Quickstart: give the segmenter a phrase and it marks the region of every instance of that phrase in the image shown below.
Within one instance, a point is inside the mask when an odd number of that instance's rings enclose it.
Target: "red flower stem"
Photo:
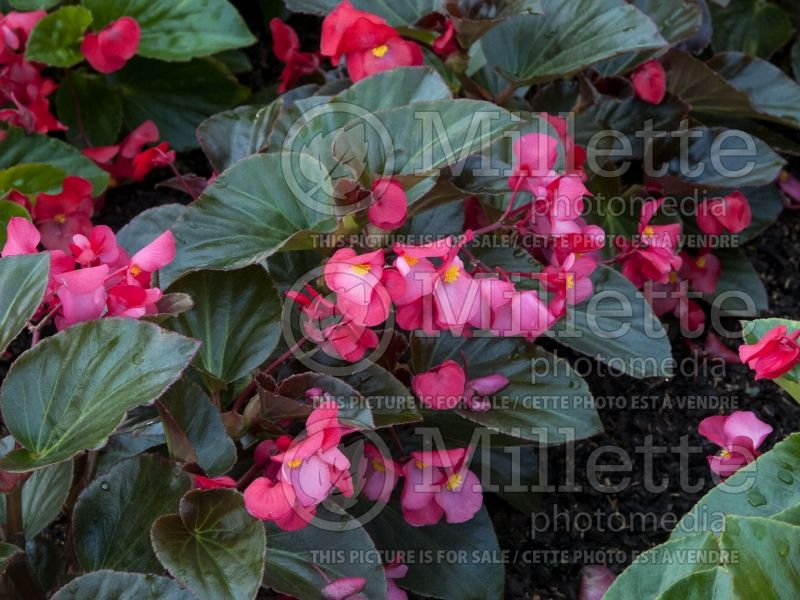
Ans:
[[[174,164],[172,161],[169,165],[170,168],[175,175],[181,185],[190,197],[195,201],[199,198],[198,197],[186,182],[183,175],[178,171]],[[161,156],[165,156],[164,152],[157,148],[156,149]]]
[[[28,329],[32,334],[32,340],[31,347],[35,346],[41,339],[41,331],[46,324],[50,321],[61,307],[61,303],[57,303],[36,325],[28,325]]]

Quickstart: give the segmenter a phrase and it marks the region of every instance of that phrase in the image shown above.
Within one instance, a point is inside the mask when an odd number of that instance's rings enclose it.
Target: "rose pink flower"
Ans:
[[[158,128],[153,121],[147,119],[127,135],[120,144],[90,148],[84,148],[83,153],[102,168],[110,173],[114,179],[119,180],[133,178],[134,174],[133,160],[141,153],[146,144],[158,142],[160,136]]]
[[[718,258],[713,255],[710,251],[706,250],[700,253],[696,258],[691,256],[685,252],[681,252],[682,263],[679,274],[680,276],[688,281],[691,288],[696,291],[708,295],[713,294],[716,289],[721,273],[721,264]]]
[[[389,231],[399,228],[405,223],[407,215],[407,198],[403,188],[395,179],[383,178],[375,181],[372,187],[373,202],[368,209],[368,220],[377,227]]]
[[[106,290],[104,285],[108,274],[108,268],[105,264],[97,267],[86,268],[56,275],[53,279],[56,283],[55,293],[59,300],[62,307],[56,318],[56,326],[60,330],[76,323],[97,319],[102,316],[106,308]]]
[[[782,376],[794,368],[800,361],[800,346],[797,341],[800,334],[800,329],[787,334],[787,326],[779,325],[770,330],[757,342],[753,344],[744,344],[740,346],[739,353],[740,359],[756,372],[755,379],[774,379]]]
[[[38,251],[38,246],[41,240],[41,236],[38,230],[31,222],[24,218],[20,217],[12,217],[9,221],[7,227],[7,239],[0,255],[3,257],[30,254],[36,254]]]
[[[666,94],[666,72],[662,64],[656,60],[650,60],[639,66],[631,75],[631,79],[636,95],[646,102],[657,105],[662,103]]]
[[[143,180],[146,175],[156,167],[161,167],[168,166],[174,163],[176,159],[176,154],[174,150],[170,150],[170,146],[168,142],[162,142],[157,145],[142,151],[133,158],[132,163],[133,170],[132,179],[139,181]]]
[[[462,367],[452,360],[448,360],[424,373],[412,377],[412,387],[415,393],[426,407],[435,410],[447,410],[455,407],[463,400],[466,383],[466,375]]]
[[[363,590],[366,585],[367,579],[358,577],[344,577],[332,581],[323,587],[321,591],[322,596],[327,600],[354,600],[357,598],[364,598],[358,594]]]
[[[39,193],[37,197],[32,216],[42,236],[42,243],[46,249],[67,251],[74,235],[88,235],[92,229],[91,217],[94,210],[92,199],[92,185],[88,180],[74,176],[69,176],[64,179],[61,192],[54,194]]]
[[[481,485],[476,475],[467,469],[465,462],[468,454],[467,449],[454,449],[443,451],[412,452],[412,458],[403,467],[405,478],[404,486],[401,495],[401,507],[405,519],[411,526],[418,526],[436,524],[443,515],[448,523],[462,523],[470,520],[481,507],[483,499]]]
[[[134,254],[127,269],[127,280],[129,284],[147,287],[151,286],[152,274],[165,266],[174,260],[175,252],[174,236],[170,230],[166,230],[154,240]]]
[[[407,592],[399,588],[395,582],[396,579],[401,579],[406,576],[408,570],[408,566],[398,562],[394,562],[385,566],[385,572],[387,583],[387,600],[408,600]]]
[[[771,426],[763,422],[752,411],[737,411],[729,416],[713,416],[705,419],[699,424],[698,432],[705,437],[723,449],[716,455],[707,457],[711,470],[722,478],[727,478],[744,466],[755,460],[760,454],[757,450],[766,438],[774,430]]]
[[[371,327],[381,324],[388,318],[391,302],[390,294],[382,282],[384,267],[384,255],[382,249],[360,255],[350,248],[344,248],[337,251],[325,265],[323,272],[326,284],[336,295],[336,306],[343,316],[358,325]]]
[[[294,29],[277,18],[273,18],[269,23],[273,41],[273,52],[280,61],[284,63],[284,67],[280,77],[279,93],[283,93],[294,86],[299,80],[318,71],[320,63],[320,57],[318,53],[300,51],[300,44],[298,36]]]
[[[363,473],[362,477],[364,482],[363,491],[364,495],[372,501],[388,502],[401,474],[401,467],[392,459],[386,456],[373,444],[367,442],[364,446],[364,455],[362,459],[360,469]]]
[[[141,36],[141,28],[136,20],[128,16],[124,16],[106,25],[99,33],[87,33],[81,44],[81,52],[93,68],[102,73],[111,73],[119,70],[136,54]]]
[[[642,289],[646,283],[650,281],[662,284],[670,283],[670,274],[680,269],[682,262],[681,257],[675,254],[672,249],[660,247],[636,247],[620,255],[617,260],[623,261],[622,272],[638,289]]]
[[[485,412],[491,409],[491,401],[489,398],[506,387],[509,383],[508,378],[498,372],[490,375],[469,380],[466,385],[464,393],[464,398],[468,408],[473,411],[478,412]]]
[[[101,225],[93,228],[88,237],[81,234],[74,235],[69,248],[79,264],[84,267],[93,266],[100,264],[114,264],[120,256],[121,250],[116,241],[115,235],[109,227]]]
[[[791,209],[796,209],[800,208],[800,181],[794,176],[787,171],[783,170],[778,177],[777,182],[779,187],[785,196],[786,206]]]
[[[585,565],[581,570],[581,574],[580,585],[578,595],[578,600],[601,600],[607,591],[616,579],[616,575],[607,567],[602,565]]]
[[[741,192],[737,191],[726,197],[708,200],[700,206],[696,217],[699,228],[705,233],[711,235],[719,235],[726,231],[730,233],[740,233],[750,225],[752,218],[749,201]]]
[[[35,25],[48,14],[45,10],[33,10],[35,11],[23,12],[12,11],[4,15],[0,15],[0,65],[8,62],[13,59],[16,53],[21,53],[24,49],[28,38]]]
[[[495,316],[491,326],[491,331],[500,337],[524,337],[531,342],[552,327],[556,319],[547,306],[540,298],[538,293],[534,290],[526,290],[513,292],[509,301],[496,309]]]

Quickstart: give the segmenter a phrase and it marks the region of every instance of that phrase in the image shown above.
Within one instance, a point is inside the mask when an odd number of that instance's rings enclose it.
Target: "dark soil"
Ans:
[[[800,430],[800,406],[772,382],[755,382],[749,369],[742,365],[728,365],[722,373],[719,365],[692,373],[690,352],[683,348],[674,348],[675,358],[690,371],[667,381],[651,380],[641,381],[622,376],[587,376],[592,391],[600,403],[600,415],[607,433],[577,444],[574,452],[575,482],[584,491],[543,493],[539,510],[535,515],[520,514],[498,500],[489,504],[501,547],[519,559],[507,566],[506,597],[517,599],[576,599],[581,565],[592,563],[605,564],[618,573],[642,552],[666,540],[674,523],[714,485],[704,456],[717,450],[697,434],[698,423],[707,416],[751,409],[775,429],[761,450],[766,450],[792,432]],[[800,282],[796,276],[800,259],[800,213],[786,211],[779,220],[745,250],[759,273],[763,274],[772,304],[768,315],[800,319],[797,301],[800,294]],[[630,472],[606,474],[612,486],[628,475],[632,482],[620,493],[597,492],[588,485],[586,464],[593,451],[605,445],[623,449],[634,459]],[[688,482],[692,484],[703,478],[705,485],[693,494],[682,490],[680,481],[681,469],[680,453],[670,450],[654,457],[651,481],[658,483],[667,476],[669,485],[661,494],[645,491],[645,460],[634,450],[651,435],[654,446],[676,447],[682,436],[688,436],[689,446],[703,445],[704,452],[688,455]],[[571,457],[564,447],[550,448],[547,460],[550,485],[563,485]],[[687,405],[685,398],[707,399],[704,409]],[[606,453],[600,464],[620,464],[619,459]],[[634,405],[637,397],[647,397],[646,405]],[[552,551],[568,551],[566,556]]]

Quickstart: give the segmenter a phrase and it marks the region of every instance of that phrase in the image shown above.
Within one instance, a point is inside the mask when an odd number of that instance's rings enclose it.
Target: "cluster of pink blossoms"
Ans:
[[[415,393],[426,407],[436,410],[447,410],[462,405],[470,410],[478,412],[486,412],[492,407],[489,397],[500,391],[508,385],[509,381],[504,375],[497,373],[482,377],[468,380],[465,371],[459,364],[452,360],[448,360],[424,373],[416,375],[412,378],[412,387]]]
[[[665,200],[661,197],[659,187],[651,186],[648,191],[653,197],[644,203],[638,228],[638,238],[621,242],[616,260],[622,263],[622,272],[638,289],[642,289],[659,317],[671,314],[680,320],[681,331],[687,334],[700,334],[705,328],[705,314],[700,304],[690,297],[690,291],[705,295],[714,294],[721,274],[721,263],[711,250],[711,244],[707,244],[693,255],[685,251],[678,252],[682,226],[678,223],[657,224],[653,221]],[[699,229],[708,237],[715,237],[725,233],[738,234],[749,226],[752,219],[748,199],[739,191],[725,197],[710,199],[700,205],[696,219]],[[710,333],[708,344],[716,344],[717,338]]]
[[[0,120],[21,128],[30,133],[42,133],[68,129],[51,114],[49,97],[58,87],[54,81],[42,75],[45,65],[25,60],[25,48],[32,29],[48,14],[43,9],[27,12],[10,12],[5,15],[0,14],[0,108]],[[141,34],[139,24],[131,17],[122,17],[97,33],[86,33],[81,45],[81,51],[92,67],[104,74],[119,70],[137,51]]]
[[[308,418],[304,432],[294,438],[285,435],[276,439],[261,442],[256,449],[255,462],[262,470],[262,475],[250,483],[244,492],[245,504],[249,512],[258,519],[271,521],[284,530],[292,531],[304,528],[314,517],[317,506],[327,498],[335,488],[347,497],[354,496],[354,486],[350,461],[338,448],[343,436],[353,431],[340,425],[336,401],[318,388],[312,388],[305,393],[308,398],[319,403]],[[467,467],[469,452],[465,449],[411,453],[410,459],[401,466],[372,444],[366,443],[363,457],[355,468],[355,476],[361,484],[364,495],[372,501],[388,502],[401,477],[405,477],[401,498],[401,506],[405,519],[414,526],[436,524],[443,516],[449,524],[469,521],[482,506],[482,492],[479,480]],[[197,484],[203,488],[235,486],[236,481],[204,478]]]
[[[46,133],[50,131],[67,129],[51,114],[49,97],[57,88],[57,84],[52,80],[42,75],[45,65],[25,60],[25,48],[31,32],[35,26],[47,13],[43,9],[29,12],[10,12],[5,15],[0,15],[0,108],[0,120],[24,129],[30,133]]]
[[[118,245],[111,229],[105,226],[95,226],[86,235],[78,234],[74,235],[66,251],[59,249],[48,250],[50,258],[50,279],[44,299],[36,315],[54,319],[58,329],[63,329],[75,323],[113,316],[137,318],[157,312],[156,303],[162,296],[161,289],[152,287],[152,274],[172,261],[175,251],[172,233],[168,230],[131,257]],[[0,255],[3,257],[38,253],[42,237],[35,225],[20,217],[13,217],[8,224],[8,237]]]

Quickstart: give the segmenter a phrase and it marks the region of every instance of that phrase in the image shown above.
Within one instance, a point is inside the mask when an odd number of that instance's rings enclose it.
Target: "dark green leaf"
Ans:
[[[116,91],[109,87],[101,76],[80,71],[70,71],[61,82],[55,98],[59,120],[69,128],[66,134],[69,141],[76,145],[102,146],[113,145],[117,140],[123,121],[122,104]],[[103,106],[99,111],[97,106]]]
[[[681,579],[658,596],[658,600],[729,600],[734,597],[732,593],[732,580],[730,575],[720,566],[707,570],[699,571]]]
[[[43,163],[27,163],[7,168],[0,172],[0,196],[11,190],[15,190],[27,195],[35,194],[41,192],[51,192],[60,191],[66,173],[62,169]]]
[[[197,130],[197,138],[209,161],[217,172],[222,172],[243,158],[260,151],[266,144],[266,140],[271,128],[271,122],[274,117],[273,105],[266,106],[245,106],[213,115],[201,123]]]
[[[13,558],[23,552],[20,548],[12,544],[0,542],[0,574],[2,574],[5,570]]]
[[[407,523],[396,506],[390,503],[373,519],[365,525],[377,548],[389,554],[402,551],[418,557],[429,555],[436,556],[443,551],[466,552],[466,556],[494,556],[499,550],[493,526],[485,506],[467,523],[455,524],[440,523],[431,526],[413,527]],[[444,561],[435,560],[428,564],[420,562],[409,564],[408,574],[398,582],[400,586],[422,596],[453,600],[482,600],[502,597],[504,584],[504,569],[499,562],[490,560]]]
[[[538,83],[568,77],[595,63],[628,52],[662,48],[666,45],[655,24],[643,13],[623,0],[576,0],[568,3],[557,0],[543,0],[543,15],[524,15],[507,20],[489,31],[479,42],[488,68],[497,71],[518,85]]]
[[[37,255],[25,255],[0,258],[0,353],[4,352],[6,348],[20,332],[35,312],[42,300],[48,282],[49,268],[49,256],[45,253]]]
[[[26,537],[30,539],[34,537],[52,522],[60,513],[69,493],[73,475],[73,462],[65,462],[35,472],[24,483],[22,493],[23,524]]]
[[[26,45],[26,58],[30,61],[40,62],[51,66],[68,67],[83,61],[83,56],[80,50],[80,43],[87,28],[92,23],[93,13],[81,6],[65,6],[48,15],[38,22],[31,33]]]
[[[153,524],[151,535],[154,549],[161,562],[177,580],[188,587],[201,600],[243,600],[255,597],[263,575],[266,545],[263,526],[246,512],[242,495],[231,489],[214,489],[206,491],[193,490],[187,493],[180,502],[180,513],[161,517]]]
[[[741,300],[731,300],[742,296],[748,297],[759,314],[769,310],[769,300],[766,289],[759,274],[747,258],[743,251],[736,249],[727,249],[713,252],[719,259],[722,267],[722,271],[715,292],[710,296],[709,301],[714,302],[719,302],[720,297],[730,299],[718,305],[720,309],[730,308],[730,304],[735,304],[736,311],[745,307]]]
[[[73,326],[41,342],[20,357],[11,367],[0,391],[0,404],[6,426],[23,448],[11,452],[0,461],[3,469],[15,471],[31,470],[66,460],[82,450],[102,446],[128,409],[153,401],[179,377],[197,350],[198,343],[148,323],[127,319],[104,319]]]
[[[160,61],[138,58],[132,60],[121,70],[108,76],[110,81],[122,101],[125,125],[131,130],[150,118],[158,125],[162,138],[180,150],[190,149],[197,146],[195,131],[198,125],[209,116],[242,103],[248,97],[248,90],[240,86],[224,65],[211,59],[197,59],[183,63],[165,63]]]
[[[104,570],[83,575],[73,580],[53,595],[52,600],[141,600],[146,597],[155,600],[195,600],[194,596],[188,591],[183,589],[174,581],[166,577],[147,575],[136,573],[126,573]]]
[[[112,569],[160,573],[161,567],[151,547],[149,533],[152,524],[158,517],[175,511],[182,496],[191,486],[190,479],[179,467],[153,455],[142,455],[120,462],[107,473],[98,477],[81,493],[76,504],[73,517],[76,556],[83,570]]]
[[[761,600],[782,600],[800,596],[800,575],[797,570],[800,559],[800,527],[760,517],[731,517],[726,518],[726,528],[720,538],[721,549],[736,552],[737,560],[731,560],[727,567],[733,579],[733,589],[737,598],[757,598]]]
[[[611,364],[631,376],[641,378],[657,376],[667,376],[671,367],[671,346],[662,325],[641,293],[623,275],[608,267],[600,266],[592,277],[594,284],[594,294],[590,299],[568,311],[566,317],[556,325],[552,337],[561,343],[582,353]]]
[[[380,428],[394,425],[421,421],[422,417],[414,404],[409,402],[410,392],[396,377],[379,365],[373,364],[367,368],[352,375],[344,377],[344,381],[366,398],[371,408],[375,427]]]
[[[22,164],[37,163],[44,163],[62,170],[68,174],[82,177],[89,180],[93,187],[93,196],[99,196],[107,187],[109,180],[109,175],[98,167],[77,149],[62,141],[49,136],[36,134],[28,135],[22,129],[11,127],[4,130],[6,134],[5,140],[0,143],[0,170]]]
[[[461,417],[497,433],[541,443],[561,443],[566,435],[582,439],[602,432],[602,426],[593,404],[593,400],[586,384],[571,368],[567,362],[535,346],[530,347],[523,340],[484,337],[468,338],[441,335],[433,338],[415,336],[412,340],[412,351],[415,373],[422,373],[447,360],[463,363],[468,379],[499,373],[506,376],[511,383],[491,398],[493,407],[484,413],[463,409],[456,411]]]
[[[254,155],[242,160],[220,176],[179,219],[174,228],[177,250],[176,260],[161,272],[161,283],[165,286],[187,272],[203,269],[233,270],[258,263],[290,244],[293,238],[299,237],[307,230],[323,231],[332,227],[331,187],[326,173],[319,170],[319,164],[306,157],[300,158],[300,165],[309,173],[318,178],[316,186],[308,192],[302,191],[302,197],[291,187],[283,170],[283,154]],[[321,208],[330,214],[318,212]]]
[[[459,39],[464,48],[469,48],[472,44],[493,27],[507,19],[523,14],[540,14],[542,10],[542,0],[445,0],[444,7],[453,23]]]
[[[28,11],[42,9],[46,10],[59,4],[62,0],[8,0],[10,6],[15,9],[21,11]]]
[[[329,580],[345,577],[363,577],[368,580],[364,592],[370,600],[383,600],[386,596],[386,582],[382,564],[368,533],[351,517],[319,507],[317,515],[325,526],[310,525],[298,531],[292,532],[282,531],[270,523],[266,524],[269,545],[264,575],[264,585],[282,593],[306,600],[324,600],[320,590],[328,583],[312,564],[321,569]],[[337,560],[336,554],[344,552],[344,560]],[[350,553],[357,557],[351,560]]]
[[[160,401],[168,411],[174,422],[184,434],[196,452],[197,463],[212,477],[224,474],[233,467],[237,456],[235,445],[226,432],[219,411],[200,387],[186,379],[182,379],[171,387]],[[170,431],[166,430],[167,439],[170,440]]]
[[[203,271],[189,274],[170,287],[168,291],[187,294],[194,300],[194,308],[168,323],[167,327],[189,337],[198,339],[203,342],[193,365],[225,383],[231,383],[248,375],[266,360],[277,344],[280,334],[281,301],[265,270],[259,266],[252,266],[235,271],[221,272]]]
[[[800,477],[795,474],[800,454],[800,434],[793,434],[760,457],[755,462],[748,465],[706,494],[678,524],[672,534],[673,539],[703,530],[719,533],[724,527],[724,519],[726,515],[770,517],[800,503]]]
[[[713,2],[709,2],[713,23],[713,46],[716,51],[732,50],[762,57],[767,59],[790,40],[793,30],[791,21],[785,11],[771,2],[763,0],[730,0],[725,8]]]
[[[654,599],[684,577],[715,567],[719,557],[717,541],[710,533],[700,533],[693,536],[670,541],[654,548],[639,556],[615,581],[606,593],[603,600],[627,600],[631,598]]]
[[[192,58],[206,56],[226,50],[251,45],[255,39],[234,6],[226,0],[184,0],[180,2],[169,0],[81,0],[82,4],[90,9],[95,19],[93,28],[99,29],[123,16],[134,17],[141,27],[141,38],[137,53],[142,56],[168,61],[185,61]]]

